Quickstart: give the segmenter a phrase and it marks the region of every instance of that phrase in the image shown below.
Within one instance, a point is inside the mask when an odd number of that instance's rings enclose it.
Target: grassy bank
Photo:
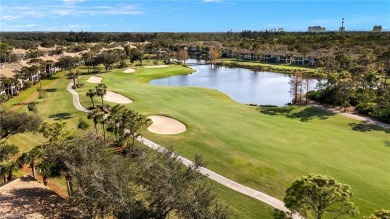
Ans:
[[[257,108],[237,103],[224,94],[214,90],[205,88],[152,86],[146,83],[150,80],[180,74],[190,73],[194,70],[178,66],[165,68],[148,69],[138,66],[135,73],[125,74],[120,70],[99,74],[109,89],[131,98],[134,102],[129,107],[146,115],[159,114],[168,115],[185,123],[189,129],[184,133],[176,135],[158,135],[143,131],[144,136],[164,146],[173,146],[175,150],[185,157],[192,158],[195,153],[201,153],[211,170],[246,185],[282,199],[285,191],[292,181],[303,175],[314,174],[323,174],[350,185],[355,195],[353,200],[362,212],[361,216],[368,215],[376,209],[390,208],[389,167],[390,149],[386,144],[390,138],[388,131],[370,126],[342,116],[330,114],[314,108],[296,107],[274,110],[264,110],[260,112]],[[85,118],[86,114],[79,112],[73,107],[71,95],[65,90],[69,80],[61,77],[48,87],[56,90],[49,92],[46,101],[40,102],[37,106],[40,113],[46,120],[64,119],[74,128],[80,115]],[[234,218],[271,218],[271,208],[264,204],[217,185],[217,190],[224,203],[230,204]],[[91,105],[90,99],[84,93],[97,84],[86,83],[88,76],[83,76],[79,80],[87,85],[77,90],[80,95],[82,105],[86,107]],[[97,97],[95,102],[100,102]]]
[[[135,100],[129,107],[147,115],[156,114],[165,114],[184,122],[188,128],[187,132],[177,135],[163,136],[145,132],[145,136],[165,146],[173,146],[180,153],[187,157],[192,157],[194,153],[201,153],[209,164],[210,169],[248,186],[264,191],[281,199],[284,197],[284,192],[291,182],[302,175],[315,174],[321,174],[333,177],[339,181],[350,185],[355,194],[354,202],[360,207],[363,216],[379,208],[389,208],[390,195],[388,171],[389,149],[385,144],[390,137],[387,131],[375,128],[364,129],[366,125],[351,119],[337,115],[329,115],[324,111],[303,107],[295,108],[284,113],[259,112],[256,108],[240,104],[232,100],[224,94],[210,89],[187,87],[174,87],[152,86],[145,83],[149,80],[192,71],[176,66],[171,68],[153,69],[138,68],[136,73],[130,74],[125,74],[120,71],[115,71],[101,75],[108,88]],[[91,105],[89,98],[80,95],[83,106]],[[89,84],[79,93],[85,93],[88,88],[94,88],[93,84]],[[367,175],[371,177],[361,177]]]

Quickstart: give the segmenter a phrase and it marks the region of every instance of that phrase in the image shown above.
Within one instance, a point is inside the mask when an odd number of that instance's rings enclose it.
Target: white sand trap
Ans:
[[[92,83],[101,83],[102,79],[101,77],[91,76],[87,81],[87,82]]]
[[[124,96],[117,93],[111,91],[107,91],[106,95],[102,98],[106,101],[121,104],[129,104],[133,102],[132,100]]]
[[[170,66],[168,65],[156,65],[152,66],[143,66],[146,68],[165,68]]]
[[[182,123],[174,119],[164,116],[157,115],[153,115],[148,117],[149,118],[153,121],[153,124],[148,127],[147,130],[153,133],[160,134],[176,134],[181,133],[186,131],[186,126]]]
[[[137,70],[136,69],[130,68],[123,71],[125,73],[133,73]]]

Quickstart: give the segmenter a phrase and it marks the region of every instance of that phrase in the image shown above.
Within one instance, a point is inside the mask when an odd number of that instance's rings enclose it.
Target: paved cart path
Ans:
[[[229,188],[263,202],[277,209],[287,212],[290,210],[284,206],[284,202],[276,198],[264,193],[240,184],[221,175],[206,168],[200,167],[199,172],[211,179]],[[79,110],[85,112],[90,112],[86,108],[82,107],[79,101],[79,97],[77,92],[72,89],[72,82],[67,87],[68,91],[72,94],[74,106]],[[149,147],[153,149],[159,151],[163,151],[167,149],[147,139],[142,137],[138,137],[137,140]],[[184,165],[189,166],[195,164],[188,159],[181,156],[178,156],[179,159]],[[299,214],[294,214],[293,217],[295,219],[303,219]]]

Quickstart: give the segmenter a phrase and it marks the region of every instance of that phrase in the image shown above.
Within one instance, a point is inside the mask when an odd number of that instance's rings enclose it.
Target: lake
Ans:
[[[174,86],[192,86],[210,88],[223,92],[236,101],[245,104],[254,104],[265,105],[267,104],[281,106],[291,102],[292,98],[289,93],[290,87],[289,81],[291,77],[287,74],[268,72],[255,72],[251,70],[240,68],[231,68],[223,67],[215,68],[210,65],[199,65],[197,66],[190,66],[197,71],[191,74],[174,76],[150,81],[149,84],[153,85]],[[314,80],[310,80],[310,90],[314,89],[318,81],[313,79]]]

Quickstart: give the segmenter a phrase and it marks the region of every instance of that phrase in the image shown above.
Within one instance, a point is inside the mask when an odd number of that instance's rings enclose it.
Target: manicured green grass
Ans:
[[[109,89],[124,95],[136,101],[128,107],[147,115],[156,114],[168,115],[185,123],[189,129],[183,134],[165,136],[153,134],[145,131],[144,135],[152,140],[165,146],[172,146],[181,154],[191,159],[195,153],[201,153],[209,164],[210,169],[241,183],[282,199],[285,191],[293,181],[303,175],[314,174],[321,174],[330,176],[343,183],[350,184],[355,195],[353,200],[359,207],[363,215],[367,215],[376,209],[390,207],[390,181],[389,172],[390,148],[384,145],[390,138],[390,134],[382,129],[366,131],[355,129],[360,122],[337,115],[328,115],[315,109],[300,107],[283,114],[260,113],[256,108],[235,102],[222,93],[209,89],[189,87],[168,87],[146,85],[147,80],[191,71],[178,65],[169,68],[149,69],[139,67],[136,73],[126,74],[117,71],[101,74]],[[79,89],[82,103],[85,107],[91,105],[89,98],[83,96],[87,89],[96,86],[88,83],[85,88]]]
[[[37,102],[38,115],[41,116],[44,121],[49,122],[60,121],[62,120],[66,122],[71,132],[77,132],[77,128],[78,120],[81,116],[85,117],[84,113],[80,112],[74,108],[72,97],[66,89],[66,87],[71,81],[64,76],[64,72],[61,72],[52,79],[43,80],[42,84],[47,93],[46,98],[42,99],[38,99],[38,96],[34,94],[38,85],[21,92],[20,95],[15,97],[4,104],[5,109],[10,109],[18,105],[17,112],[28,112],[27,103],[32,102]],[[9,139],[9,142],[17,145],[21,152],[27,151],[39,144],[43,144],[47,140],[39,133],[25,133],[16,135]],[[24,100],[26,103],[21,104]]]
[[[218,194],[219,200],[222,204],[228,207],[230,215],[233,218],[241,219],[242,218],[249,218],[247,219],[255,218],[268,219],[272,219],[273,207],[264,204],[252,198],[235,191],[231,189],[225,187],[213,181],[211,181],[214,188],[215,193]]]
[[[354,120],[337,115],[330,115],[316,109],[301,107],[274,112],[267,110],[260,111],[255,108],[235,102],[224,94],[210,89],[190,87],[175,87],[153,86],[146,84],[148,80],[179,74],[191,73],[191,69],[178,66],[166,68],[147,69],[138,66],[136,73],[126,74],[117,69],[100,75],[110,90],[120,93],[135,101],[127,106],[146,115],[157,114],[168,115],[185,123],[189,129],[184,133],[176,135],[158,135],[143,131],[146,137],[164,146],[173,146],[177,152],[191,159],[195,153],[201,153],[207,162],[210,169],[238,182],[282,199],[285,191],[293,181],[303,175],[312,174],[323,174],[350,185],[355,195],[353,200],[361,210],[361,216],[368,215],[376,209],[390,208],[390,179],[389,174],[390,147],[386,146],[390,138],[389,132],[361,124]],[[48,120],[65,119],[73,130],[80,116],[86,117],[85,113],[78,112],[72,105],[72,97],[66,90],[69,79],[60,78],[50,85],[55,90],[49,93],[46,102],[42,101],[37,106],[41,115]],[[243,196],[221,186],[217,186],[217,190],[224,202],[232,206],[234,218],[271,218],[271,210],[267,205]],[[82,76],[79,81],[87,85],[78,89],[82,105],[86,107],[91,105],[90,99],[85,96],[85,92],[96,85],[85,82],[89,76]],[[97,97],[94,102],[100,103]],[[27,110],[26,106],[19,110]]]

